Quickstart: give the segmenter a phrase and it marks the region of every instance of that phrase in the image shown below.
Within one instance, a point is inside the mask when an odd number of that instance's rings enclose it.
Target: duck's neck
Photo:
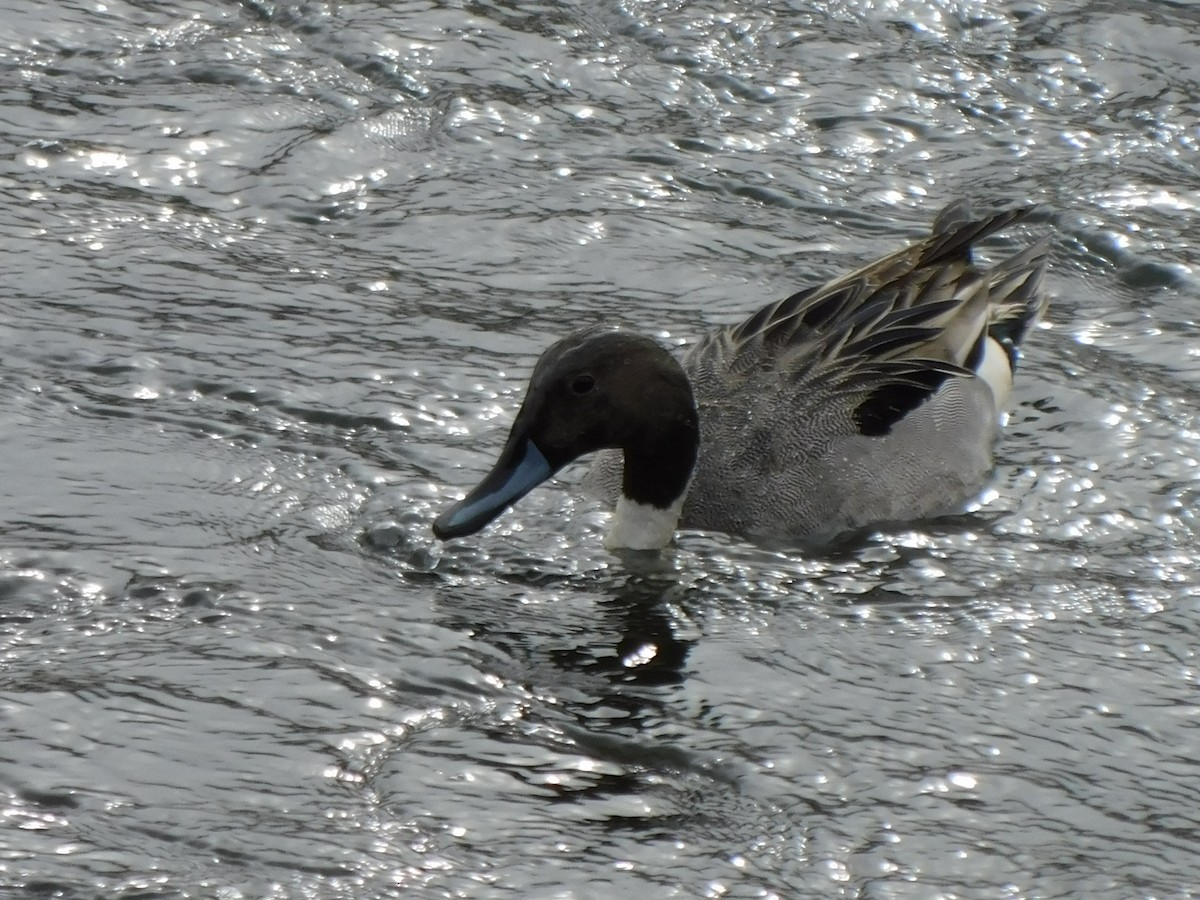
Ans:
[[[625,450],[622,490],[605,543],[608,549],[629,549],[648,550],[661,549],[670,543],[677,528],[698,455],[699,439],[698,416],[693,405],[685,414],[660,423],[654,435],[642,435],[643,440]]]

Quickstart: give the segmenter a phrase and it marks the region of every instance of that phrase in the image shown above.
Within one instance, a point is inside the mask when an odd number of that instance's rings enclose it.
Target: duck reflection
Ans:
[[[678,592],[676,582],[664,576],[632,575],[618,591],[601,605],[604,617],[595,635],[596,640],[557,650],[550,657],[561,668],[604,676],[614,683],[656,685],[680,683],[684,678],[684,665],[696,640],[679,638],[669,612],[672,596]]]

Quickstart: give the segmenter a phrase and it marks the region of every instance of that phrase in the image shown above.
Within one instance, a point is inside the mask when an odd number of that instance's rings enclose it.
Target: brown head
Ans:
[[[527,392],[496,466],[472,492],[436,520],[433,531],[442,540],[475,533],[536,486],[570,462],[596,450],[613,448],[625,451],[624,494],[633,501],[663,508],[677,501],[687,489],[699,443],[698,416],[689,380],[673,357],[655,341],[633,332],[597,327],[570,335],[547,349],[534,368]]]

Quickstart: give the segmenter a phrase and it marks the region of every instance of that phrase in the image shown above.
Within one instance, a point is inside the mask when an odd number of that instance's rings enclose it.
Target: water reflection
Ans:
[[[613,703],[621,685],[658,686],[679,683],[684,677],[684,667],[695,640],[677,638],[675,621],[668,613],[668,604],[674,602],[678,584],[667,576],[631,575],[618,590],[603,600],[597,607],[600,617],[594,624],[592,639],[573,647],[556,650],[552,657],[555,663],[565,668],[591,674],[604,675],[618,691],[601,702]],[[632,716],[636,712],[632,708],[627,711]]]
[[[680,584],[674,571],[603,578],[602,586],[590,579],[583,586],[573,579],[560,577],[514,589],[510,583],[508,596],[497,596],[491,584],[480,588],[455,578],[439,590],[440,625],[466,631],[508,653],[522,647],[525,653],[542,655],[546,661],[568,673],[602,677],[611,690],[596,702],[605,702],[621,694],[621,686],[661,686],[679,683],[684,678],[686,661],[696,639],[678,637],[671,605],[677,602]],[[570,627],[557,631],[546,631],[565,619],[571,619]],[[543,608],[549,618],[538,618]],[[595,682],[590,676],[583,683]],[[515,627],[525,625],[528,632]]]

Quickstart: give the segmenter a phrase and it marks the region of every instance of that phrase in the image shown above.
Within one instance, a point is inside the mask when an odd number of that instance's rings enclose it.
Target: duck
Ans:
[[[1026,204],[977,216],[965,200],[942,208],[926,237],[839,277],[768,304],[738,323],[710,329],[677,356],[654,339],[624,328],[600,324],[555,341],[539,358],[499,459],[477,486],[437,517],[432,530],[441,541],[473,535],[575,459],[594,454],[582,488],[614,509],[603,543],[610,550],[660,550],[672,543],[678,530],[714,531],[775,544],[824,547],[856,532],[958,512],[982,489],[993,468],[993,451],[1009,402],[1022,344],[1048,305],[1042,284],[1051,242],[1047,236],[988,268],[973,262],[974,245],[1028,217],[1035,207]]]

